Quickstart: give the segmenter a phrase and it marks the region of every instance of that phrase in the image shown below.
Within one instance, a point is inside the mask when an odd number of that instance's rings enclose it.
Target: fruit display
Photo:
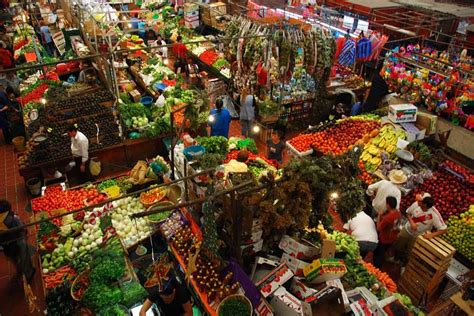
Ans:
[[[445,160],[443,164],[444,166],[447,170],[452,171],[458,175],[464,180],[472,184],[474,184],[474,172],[473,172],[462,166],[450,160]]]
[[[56,87],[48,90],[45,96],[46,105],[38,110],[38,119],[30,122],[26,130],[26,135],[30,142],[35,136],[42,135],[46,139],[39,143],[31,143],[29,149],[18,156],[18,162],[21,167],[33,166],[39,164],[69,158],[70,154],[70,141],[66,133],[68,124],[75,123],[79,129],[89,140],[89,152],[120,143],[119,128],[113,109],[100,104],[113,101],[114,97],[108,90],[101,89],[93,91],[86,90],[81,94],[70,95],[67,88]]]
[[[425,192],[429,193],[435,201],[435,207],[441,214],[444,220],[446,220],[453,215],[458,215],[469,209],[469,205],[474,204],[474,185],[466,181],[462,181],[459,177],[442,168],[437,171],[433,172],[433,177],[424,181],[424,182],[414,189],[406,196],[402,199],[400,209],[403,210],[407,209],[415,200],[416,195]]]
[[[386,153],[390,156],[396,152],[397,148],[397,142],[399,138],[406,139],[406,134],[403,130],[399,129],[397,130],[392,124],[387,124],[381,128],[379,134],[367,143],[364,148],[363,152],[360,158],[363,161],[367,171],[371,172],[375,171],[379,167],[382,162],[382,153]]]
[[[195,266],[194,272],[191,273],[191,277],[195,281],[198,291],[206,294],[206,299],[209,304],[222,301],[226,297],[236,293],[239,288],[239,283],[231,283],[234,274],[230,271],[223,275],[220,270],[220,261],[216,258],[210,258],[205,254],[205,250],[201,249],[201,242],[195,234],[194,235],[189,226],[183,226],[177,230],[172,238],[172,243],[177,252],[183,259],[187,266],[192,259]]]
[[[358,165],[361,172],[357,177],[361,180],[367,185],[369,185],[373,183],[373,178],[371,174],[367,172],[365,165],[362,161],[361,162],[360,160]]]
[[[447,226],[447,232],[440,237],[449,242],[452,246],[456,248],[456,251],[460,253],[467,258],[472,261],[474,261],[474,204],[469,206],[469,210],[459,215],[454,215],[450,217],[446,222]]]
[[[380,125],[377,121],[358,118],[354,117],[355,118],[345,119],[339,122],[332,127],[317,133],[299,135],[289,141],[289,142],[294,148],[300,152],[304,152],[309,150],[313,147],[325,154],[331,153],[336,154],[341,154],[351,148],[354,144],[361,143],[361,144],[368,143],[371,137],[375,137],[378,133],[377,130]]]

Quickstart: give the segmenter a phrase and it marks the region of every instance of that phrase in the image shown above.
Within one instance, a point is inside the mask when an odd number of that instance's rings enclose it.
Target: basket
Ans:
[[[162,201],[155,204],[154,204],[147,209],[147,211],[156,210],[158,210],[165,207],[174,205],[174,203],[170,201]],[[169,215],[161,220],[157,221],[152,220],[150,217],[151,216],[150,214],[147,218],[150,223],[154,224],[158,224],[166,220],[173,211],[174,210],[169,210],[171,211],[166,211],[164,212],[169,212]]]
[[[146,192],[142,192],[140,195],[140,202],[147,208],[158,202],[159,202],[165,198],[167,193],[167,189],[163,187],[157,187],[159,188],[152,189]],[[145,200],[145,196],[148,194],[152,194],[156,196],[153,198],[155,199],[149,201]],[[155,195],[155,194],[159,193],[157,192],[160,191],[164,193],[160,196]]]
[[[202,156],[206,151],[205,147],[204,147],[200,145],[196,145],[185,148],[183,151],[183,153],[188,161],[191,161]]]
[[[85,283],[88,287],[89,281],[88,275],[90,271],[87,269],[86,269],[78,275],[72,284],[70,290],[71,297],[76,301],[80,301],[82,298],[82,296],[80,297],[77,296],[75,292],[74,294],[74,290],[76,287],[81,285],[79,282],[79,281],[84,280],[86,280]]]
[[[280,115],[278,114],[270,114],[272,115],[268,115],[260,116],[260,122],[264,124],[270,124],[274,123],[278,121]]]
[[[175,185],[170,186],[167,191],[167,196],[168,200],[176,204],[177,204],[182,195],[182,188],[177,184],[173,184]]]
[[[223,314],[221,309],[224,303],[233,300],[235,300],[243,302],[244,304],[248,306],[250,313],[247,315],[250,316],[253,314],[253,310],[252,305],[249,299],[245,296],[238,294],[234,294],[229,296],[228,296],[221,301],[218,306],[216,311],[217,315],[218,316],[227,316]]]

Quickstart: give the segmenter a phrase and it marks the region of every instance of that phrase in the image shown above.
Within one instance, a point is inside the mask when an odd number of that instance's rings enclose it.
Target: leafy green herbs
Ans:
[[[244,302],[240,300],[232,299],[225,301],[219,309],[219,315],[217,316],[247,316],[251,315],[251,311],[248,305]]]
[[[133,281],[122,284],[121,288],[123,299],[122,301],[125,306],[130,307],[136,303],[141,301],[147,297],[147,293],[145,289],[136,281]]]
[[[215,168],[219,166],[224,161],[225,157],[225,156],[219,153],[209,153],[207,152],[196,160],[201,170],[205,170]]]
[[[94,310],[95,311],[100,311],[108,306],[116,304],[122,301],[122,293],[118,286],[110,286],[105,284],[97,283],[91,283],[84,293],[82,300],[85,306]]]
[[[196,140],[199,144],[206,148],[206,153],[215,153],[224,155],[227,153],[228,149],[228,139],[222,136],[211,136],[209,137],[197,137]]]

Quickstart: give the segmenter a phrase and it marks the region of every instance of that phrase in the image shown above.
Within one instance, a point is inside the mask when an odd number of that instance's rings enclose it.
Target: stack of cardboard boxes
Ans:
[[[184,14],[185,26],[192,29],[200,26],[199,9],[199,5],[195,3],[185,3],[184,6]]]

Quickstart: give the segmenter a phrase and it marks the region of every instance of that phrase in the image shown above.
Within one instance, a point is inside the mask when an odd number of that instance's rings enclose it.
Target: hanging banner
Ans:
[[[343,28],[345,28],[351,30],[352,30],[354,22],[354,18],[349,16],[344,16],[343,23]]]

